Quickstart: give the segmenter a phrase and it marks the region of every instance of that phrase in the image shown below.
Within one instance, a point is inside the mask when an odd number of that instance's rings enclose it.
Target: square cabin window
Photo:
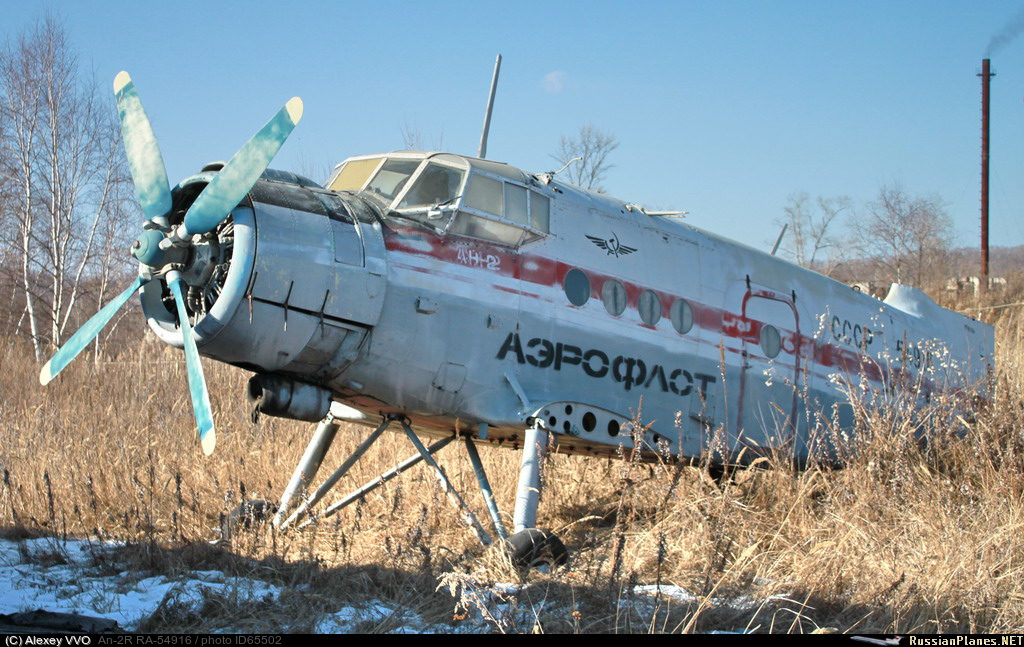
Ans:
[[[451,234],[471,237],[495,242],[514,247],[520,244],[524,236],[524,232],[521,228],[465,212],[461,212],[457,216],[450,230]]]
[[[529,194],[531,221],[531,226],[535,229],[545,233],[549,232],[550,201],[547,197],[534,192],[530,190]]]
[[[500,217],[503,217],[503,197],[502,182],[493,179],[482,175],[475,174],[471,176],[464,206]]]
[[[526,226],[530,226],[529,217],[527,209],[527,189],[516,185],[505,183],[505,218],[511,221]]]

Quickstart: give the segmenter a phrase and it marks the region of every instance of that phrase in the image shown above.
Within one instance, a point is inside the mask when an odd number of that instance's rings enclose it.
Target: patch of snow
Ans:
[[[164,576],[140,577],[139,573],[125,571],[109,574],[109,559],[101,559],[114,545],[88,541],[47,538],[16,542],[0,539],[0,613],[7,614],[42,609],[53,612],[72,613],[112,620],[126,630],[134,630],[161,607],[172,604],[180,608],[200,610],[211,594],[222,596],[240,604],[278,601],[285,589],[260,580],[231,576],[215,570],[194,571],[175,579]],[[449,633],[466,630],[444,624],[430,625],[416,614],[397,605],[377,600],[371,600],[358,606],[346,607],[328,615],[314,627],[317,633],[350,633],[375,629],[380,625],[393,625],[391,633]],[[476,633],[487,630],[482,625],[471,625],[468,631]],[[106,564],[106,571],[101,571],[99,564]]]
[[[198,608],[209,593],[219,593],[240,601],[277,600],[282,588],[264,582],[236,577],[228,577],[217,571],[193,572],[189,578],[175,579],[159,576],[138,579],[138,575],[128,572],[102,576],[93,559],[93,549],[103,545],[77,540],[64,541],[48,538],[13,542],[0,539],[0,613],[8,614],[39,609],[57,612],[73,613],[114,620],[123,628],[131,630],[167,602]]]
[[[743,595],[735,597],[712,597],[707,600],[707,604],[712,607],[729,608],[744,612],[751,611],[769,601],[789,601],[788,596],[777,594],[763,598],[756,599],[748,595]],[[678,602],[689,603],[698,603],[698,597],[681,587],[662,584],[664,585],[638,585],[633,588],[634,595],[654,597],[666,597]]]
[[[117,563],[114,552],[121,544],[47,538],[18,541],[0,540],[0,615],[42,609],[53,612],[81,614],[116,621],[124,630],[133,630],[162,607],[172,605],[182,610],[199,612],[212,594],[242,605],[256,603],[277,603],[286,591],[281,587],[259,580],[228,575],[216,570],[195,571],[173,579],[162,575],[143,577],[141,573],[128,571],[113,572],[111,566]],[[538,618],[550,614],[570,614],[572,609],[559,609],[542,595],[532,600],[529,585],[485,581],[469,575],[449,573],[442,577],[439,589],[446,588],[458,599],[461,618],[456,624],[428,624],[422,617],[398,604],[375,599],[342,608],[325,616],[313,629],[317,633],[341,634],[385,630],[395,633],[478,633],[531,631]],[[659,597],[686,604],[697,603],[699,598],[681,587],[669,585],[642,585],[632,588],[631,605],[638,613],[650,612]],[[711,606],[750,610],[766,601],[744,596],[732,598],[716,597],[707,601]],[[776,595],[767,600],[784,600],[786,596]]]
[[[637,585],[633,590],[636,595],[649,596],[664,596],[680,602],[689,603],[697,601],[697,597],[681,587],[673,585],[656,585]]]

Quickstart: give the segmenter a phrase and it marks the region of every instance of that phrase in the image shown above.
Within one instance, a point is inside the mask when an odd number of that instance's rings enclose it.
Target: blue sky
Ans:
[[[590,122],[620,138],[605,185],[611,195],[656,209],[688,209],[690,223],[764,249],[774,239],[787,197],[797,191],[869,201],[883,184],[898,182],[911,194],[941,196],[953,217],[961,244],[977,245],[980,168],[980,64],[993,37],[1024,27],[1024,3],[1007,1],[973,2],[876,1],[826,2],[406,2],[80,2],[4,0],[2,35],[8,39],[50,10],[64,21],[80,61],[107,88],[121,68],[131,72],[159,137],[172,183],[198,170],[207,160],[226,159],[292,95],[303,97],[306,116],[272,166],[315,175],[347,156],[402,148],[402,127],[419,130],[426,145],[475,155],[495,54],[504,56],[487,156],[536,172],[551,170],[559,138]],[[993,53],[992,245],[1024,245],[1024,35],[1004,40]]]

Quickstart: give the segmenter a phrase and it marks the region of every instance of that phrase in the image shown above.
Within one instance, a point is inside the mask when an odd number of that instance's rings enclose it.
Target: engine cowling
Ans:
[[[370,328],[378,322],[386,289],[386,261],[380,222],[372,205],[322,189],[313,182],[287,172],[268,170],[247,196],[215,230],[193,238],[187,258],[181,265],[181,275],[188,287],[186,302],[200,354],[257,372],[294,376],[313,383],[327,381],[341,373],[354,359]],[[157,280],[144,285],[140,299],[150,327],[163,341],[179,347],[183,344],[172,297],[165,281]],[[216,165],[182,182],[175,189],[171,223],[180,218],[216,172]]]

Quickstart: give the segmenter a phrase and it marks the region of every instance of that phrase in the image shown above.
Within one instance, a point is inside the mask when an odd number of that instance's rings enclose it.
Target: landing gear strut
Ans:
[[[564,564],[568,556],[568,552],[563,543],[551,532],[536,528],[537,512],[542,487],[541,470],[550,435],[541,425],[540,421],[535,421],[532,427],[527,429],[524,440],[514,515],[514,534],[509,538],[507,543],[512,560],[517,566],[526,568],[541,567],[551,567]]]
[[[425,446],[413,432],[406,417],[392,415],[386,416],[380,425],[368,435],[345,461],[308,497],[304,494],[319,470],[340,426],[330,412],[318,425],[282,496],[280,504],[273,519],[274,526],[283,530],[293,525],[306,526],[313,522],[310,512],[391,425],[396,423],[400,425],[416,451],[412,456],[324,509],[317,517],[329,517],[423,460],[432,468],[442,488],[485,547],[495,542],[434,459],[435,454],[456,439],[455,434]],[[515,533],[510,537],[506,531],[487,476],[472,438],[464,435],[463,440],[475,473],[494,532],[507,548],[516,564],[523,567],[558,566],[566,561],[568,552],[561,541],[549,532],[535,528],[541,489],[541,467],[550,435],[539,423],[526,431],[516,499],[514,518]]]

